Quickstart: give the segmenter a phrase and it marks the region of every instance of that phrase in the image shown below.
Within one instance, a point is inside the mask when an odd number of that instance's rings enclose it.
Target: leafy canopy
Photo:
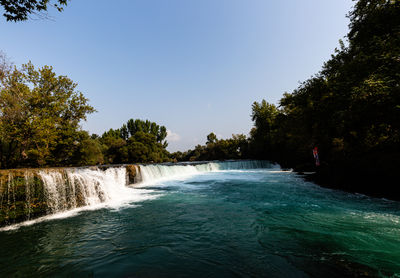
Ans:
[[[65,76],[57,76],[51,67],[47,66],[37,69],[29,62],[20,69],[15,68],[6,74],[0,81],[0,129],[1,161],[2,166],[13,166],[30,165],[35,166],[68,164],[72,163],[70,160],[79,143],[78,136],[80,129],[79,122],[86,119],[87,114],[95,112],[94,108],[88,105],[88,101],[81,92],[76,91],[77,84]]]
[[[54,2],[49,0],[0,0],[0,4],[5,11],[3,15],[7,21],[14,21],[14,22],[27,20],[32,13],[40,17],[43,17],[45,12],[47,12],[49,6],[56,8],[60,13],[67,4],[67,0],[55,0]]]

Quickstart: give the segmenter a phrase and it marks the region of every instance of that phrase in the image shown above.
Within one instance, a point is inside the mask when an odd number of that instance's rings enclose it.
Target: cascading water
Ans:
[[[117,167],[110,167],[104,170],[96,167],[86,168],[68,168],[4,170],[0,173],[0,227],[12,225],[46,216],[74,211],[97,208],[100,206],[119,207],[119,206],[154,198],[157,196],[154,191],[135,188],[128,186],[130,182],[138,180],[134,177],[129,178],[128,171],[129,166],[119,166]]]
[[[25,172],[24,177],[25,181],[26,199],[25,208],[27,212],[27,220],[30,220],[31,212],[32,193],[31,185],[34,178],[32,173],[28,172]]]
[[[235,161],[217,162],[195,163],[190,164],[190,163],[179,165],[165,165],[161,164],[147,165],[140,165],[140,171],[141,179],[143,183],[150,183],[162,180],[167,179],[181,178],[206,172],[226,170],[233,170],[256,169],[271,167],[273,165],[267,161],[260,161],[250,160],[248,161]]]
[[[69,169],[61,172],[57,171],[40,171],[39,174],[43,181],[45,196],[50,214],[53,213],[83,206],[92,206],[101,203],[123,198],[126,193],[126,171],[123,166],[118,168],[110,168],[104,171],[87,169]]]
[[[158,196],[154,190],[142,188],[143,186],[164,180],[179,179],[194,175],[215,171],[265,168],[273,166],[268,161],[228,161],[226,162],[216,162],[169,164],[137,165],[128,165],[105,168],[92,167],[88,168],[67,168],[12,170],[5,172],[0,180],[0,226],[15,224],[19,222],[33,219],[47,215],[52,215],[82,208],[86,209],[101,206],[117,206],[154,198]],[[135,187],[131,184],[141,184],[142,186]]]

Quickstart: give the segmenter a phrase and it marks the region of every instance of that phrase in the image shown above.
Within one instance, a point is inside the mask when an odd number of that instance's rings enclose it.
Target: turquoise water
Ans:
[[[7,231],[0,231],[0,276],[31,277],[43,276],[64,277],[291,277],[400,276],[400,203],[321,188],[306,181],[294,173],[280,171],[276,167],[267,169],[208,172],[175,180],[166,180],[143,186],[154,198],[118,206],[82,211],[71,217],[49,220]]]

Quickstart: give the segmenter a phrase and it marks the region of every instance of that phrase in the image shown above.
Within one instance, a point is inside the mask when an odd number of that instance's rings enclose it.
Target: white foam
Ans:
[[[39,174],[43,182],[46,202],[48,206],[48,215],[1,228],[0,231],[5,231],[17,229],[23,226],[32,225],[39,222],[70,217],[75,215],[82,211],[95,210],[102,208],[107,208],[118,209],[122,207],[133,206],[137,203],[158,198],[161,194],[154,190],[134,188],[126,186],[126,171],[125,167],[120,167],[116,168],[110,168],[105,171],[97,169],[86,169],[44,170],[40,171]]]
[[[162,194],[158,191],[145,189],[146,186],[154,184],[161,184],[165,181],[176,180],[184,180],[195,175],[200,175],[207,172],[230,171],[261,171],[256,169],[271,167],[270,163],[263,161],[231,161],[227,162],[212,162],[200,164],[172,165],[140,165],[140,175],[141,183],[133,186],[127,184],[127,175],[125,167],[114,167],[103,171],[99,169],[79,168],[40,170],[39,175],[43,182],[45,199],[48,207],[48,215],[32,220],[0,228],[0,231],[5,231],[17,229],[23,226],[32,225],[39,222],[55,219],[65,218],[73,216],[83,211],[94,210],[105,208],[118,209],[129,206],[136,206],[137,203],[158,198]],[[27,198],[27,203],[31,202],[30,194]],[[274,164],[273,169],[279,169]],[[30,190],[28,187],[27,191],[29,194]]]
[[[230,171],[246,171],[264,168],[272,166],[267,161],[229,161],[227,162],[211,162],[193,165],[164,165],[160,164],[150,165],[139,165],[142,181],[139,186],[143,187],[170,180],[180,180],[189,178],[195,175],[198,175],[207,172]],[[275,168],[280,166],[273,165],[274,169]]]
[[[91,211],[100,209],[105,208],[118,210],[123,208],[132,207],[136,207],[141,202],[151,200],[158,198],[163,195],[155,190],[151,190],[131,188],[127,188],[126,192],[126,196],[122,199],[111,200],[103,203],[98,203],[94,205],[79,207],[73,209],[55,213],[44,216],[31,220],[25,221],[20,223],[14,224],[0,228],[0,232],[3,231],[9,231],[18,229],[24,226],[29,226],[38,223],[58,219],[62,219],[71,217],[75,216],[84,211]]]

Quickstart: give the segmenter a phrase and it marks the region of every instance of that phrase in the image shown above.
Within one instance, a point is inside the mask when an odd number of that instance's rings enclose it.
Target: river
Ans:
[[[64,211],[32,221],[0,229],[0,277],[33,277],[42,276],[65,277],[291,277],[400,276],[400,202],[372,198],[359,194],[354,194],[323,188],[306,181],[298,174],[280,169],[277,165],[267,163],[231,165],[220,163],[213,166],[142,166],[143,183],[129,187],[119,188],[104,202],[69,211]],[[114,173],[117,178],[112,182],[119,183],[118,173]]]

